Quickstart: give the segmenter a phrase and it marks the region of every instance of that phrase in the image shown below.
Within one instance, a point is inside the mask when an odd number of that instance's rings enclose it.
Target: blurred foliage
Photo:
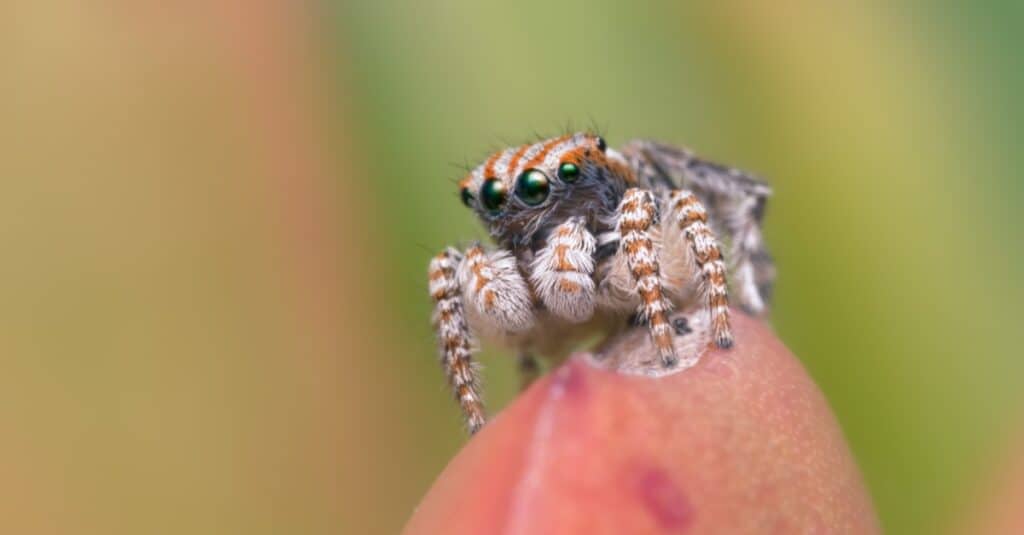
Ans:
[[[376,228],[389,301],[401,307],[410,351],[393,369],[408,382],[409,420],[430,431],[418,436],[412,497],[417,496],[457,446],[457,420],[439,388],[422,288],[425,260],[442,246],[485,237],[468,212],[459,206],[453,181],[491,149],[564,129],[567,122],[604,131],[613,145],[635,136],[674,141],[768,177],[775,188],[766,230],[781,270],[772,324],[807,366],[832,403],[866,475],[884,522],[891,533],[929,532],[946,522],[970,490],[974,475],[1021,406],[1021,331],[1012,324],[1022,292],[1022,238],[1013,213],[1024,205],[1018,140],[1020,70],[1017,4],[894,7],[882,2],[840,5],[809,2],[665,4],[608,2],[466,2],[348,2],[335,16],[352,112],[347,127],[359,134],[379,223]],[[500,407],[514,394],[510,360],[490,349],[485,355],[491,407]]]

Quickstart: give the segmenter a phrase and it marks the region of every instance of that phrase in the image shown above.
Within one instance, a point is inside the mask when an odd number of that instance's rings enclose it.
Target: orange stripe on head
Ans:
[[[581,166],[586,156],[589,156],[592,151],[586,147],[577,147],[563,153],[559,163],[572,163]]]
[[[494,177],[494,167],[496,163],[503,153],[505,151],[498,151],[491,156],[487,161],[484,168],[483,179],[486,180],[490,178]]]
[[[519,161],[529,149],[533,144],[525,144],[520,147],[512,156],[507,167],[507,171],[510,173],[514,171],[517,167]]]
[[[559,144],[572,138],[572,134],[550,139],[545,142],[540,152],[529,161],[526,163],[525,168],[532,168],[537,166],[543,162],[550,151]]]
[[[565,152],[561,157],[559,163],[572,163],[581,167],[585,162],[605,169],[620,178],[629,185],[635,185],[637,180],[633,170],[627,165],[614,158],[610,158],[596,147],[596,137],[588,135],[586,141],[582,144]]]

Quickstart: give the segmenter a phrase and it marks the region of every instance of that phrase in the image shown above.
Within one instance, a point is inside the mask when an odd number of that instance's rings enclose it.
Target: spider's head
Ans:
[[[608,210],[614,210],[617,197],[634,178],[622,157],[609,149],[602,137],[588,133],[577,133],[503,150],[492,155],[472,171],[459,184],[462,201],[475,211],[497,240],[515,245],[529,244],[536,234],[561,223],[567,216],[582,215],[589,219],[602,216]]]

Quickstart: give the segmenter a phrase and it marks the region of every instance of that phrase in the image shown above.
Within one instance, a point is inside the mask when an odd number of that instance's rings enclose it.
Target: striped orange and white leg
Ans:
[[[668,197],[668,213],[677,226],[693,253],[697,270],[701,279],[700,290],[711,316],[712,336],[716,345],[722,348],[732,347],[734,341],[730,325],[726,276],[727,271],[720,246],[709,225],[706,210],[694,194],[686,190],[673,190]]]
[[[516,260],[506,251],[485,252],[480,246],[473,246],[463,254],[450,247],[432,260],[429,268],[430,292],[435,303],[434,321],[444,370],[465,417],[469,431],[474,434],[486,422],[475,365],[472,360],[474,346],[473,327],[495,333],[517,333],[530,329],[534,322],[531,297],[525,281],[519,273]]]
[[[703,199],[715,199],[707,208],[711,210],[710,217],[718,223],[718,229],[731,245],[728,255],[730,263],[731,282],[736,303],[751,314],[764,314],[767,310],[775,277],[774,264],[765,244],[761,229],[767,201],[772,194],[771,188],[759,178],[747,172],[700,158],[687,149],[647,140],[634,140],[624,145],[621,150],[632,167],[647,183],[667,185],[672,188],[684,187]]]
[[[616,229],[620,236],[619,254],[624,255],[641,301],[638,311],[640,318],[648,324],[652,340],[664,367],[674,366],[678,360],[674,348],[672,336],[673,330],[668,320],[670,305],[662,286],[658,257],[650,232],[656,220],[657,208],[654,197],[650,192],[635,187],[626,191],[618,209]]]
[[[461,286],[457,278],[457,270],[463,259],[461,254],[453,248],[449,248],[431,260],[429,268],[429,288],[434,304],[433,321],[439,347],[441,363],[448,381],[463,412],[469,432],[474,433],[484,425],[486,417],[479,389],[479,383],[472,357],[474,344],[463,306]]]

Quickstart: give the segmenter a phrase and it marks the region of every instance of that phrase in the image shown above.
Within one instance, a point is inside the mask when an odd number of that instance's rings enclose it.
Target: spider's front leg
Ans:
[[[669,213],[693,252],[695,263],[702,280],[700,290],[711,315],[712,335],[717,346],[724,348],[732,347],[733,343],[729,317],[726,275],[726,269],[719,244],[708,224],[708,216],[703,206],[693,193],[685,190],[674,190],[668,195]]]
[[[620,236],[620,252],[625,255],[626,262],[632,276],[641,299],[639,314],[648,324],[653,342],[665,367],[673,366],[677,361],[672,336],[672,328],[667,318],[670,307],[670,303],[666,297],[662,286],[658,256],[649,232],[656,221],[657,209],[653,195],[648,191],[632,188],[626,191],[618,209],[616,230]]]
[[[485,422],[485,414],[479,391],[478,381],[472,360],[473,340],[466,318],[462,300],[462,289],[456,277],[457,269],[464,257],[453,248],[449,248],[431,260],[429,268],[429,287],[432,298],[435,302],[433,320],[438,342],[442,367],[461,407],[470,433],[475,433]]]
[[[441,362],[449,383],[464,414],[469,432],[474,433],[484,425],[486,419],[478,379],[472,357],[474,350],[474,339],[469,324],[467,312],[471,312],[489,327],[509,332],[528,329],[533,321],[528,291],[516,267],[515,262],[507,253],[499,252],[488,255],[479,247],[472,247],[463,255],[453,248],[448,248],[431,261],[429,269],[429,286],[431,295],[435,303],[433,319],[439,346]]]

